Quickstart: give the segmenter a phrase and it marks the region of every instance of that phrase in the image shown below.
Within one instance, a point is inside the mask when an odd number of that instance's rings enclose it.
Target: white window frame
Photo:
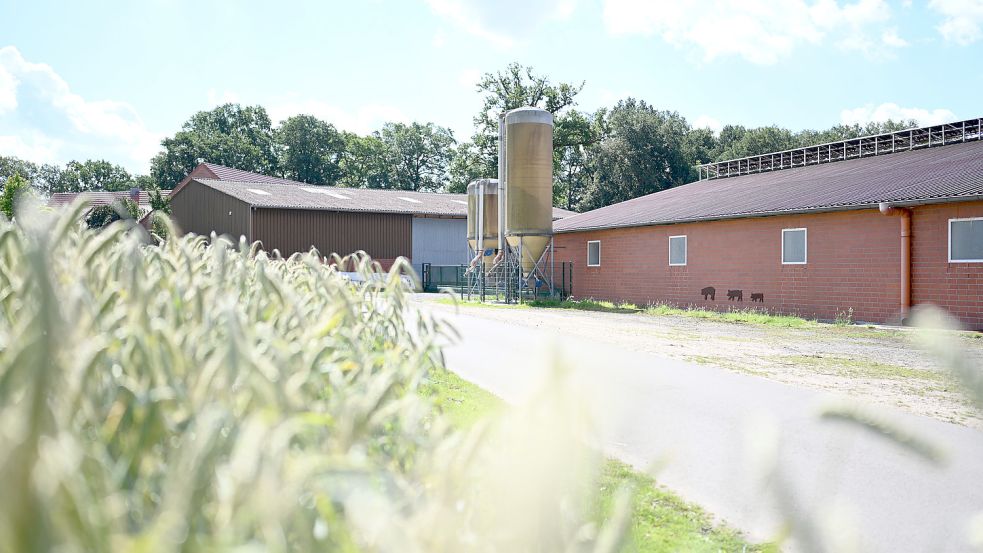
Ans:
[[[599,240],[587,241],[587,267],[599,267],[601,263],[601,241]],[[598,260],[597,264],[590,264],[590,245],[595,243],[597,244],[597,260]]]
[[[976,221],[983,220],[983,217],[971,217],[967,218],[950,218],[948,224],[948,253],[947,255],[949,263],[983,263],[983,259],[964,259],[954,260],[952,257],[952,224],[955,222]]]
[[[686,266],[688,261],[688,240],[687,235],[676,235],[672,236],[669,236],[669,253],[669,266]],[[682,263],[673,263],[671,257],[672,250],[671,247],[671,243],[674,238],[682,238],[684,241],[684,259]]]
[[[808,228],[788,228],[782,229],[781,242],[781,261],[783,265],[803,265],[807,264],[808,258]],[[800,262],[796,261],[785,261],[784,252],[784,236],[786,232],[792,232],[795,231],[804,231],[804,246],[803,250],[804,256],[804,260]]]

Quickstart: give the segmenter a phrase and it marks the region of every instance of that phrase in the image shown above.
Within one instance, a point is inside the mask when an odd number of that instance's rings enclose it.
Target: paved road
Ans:
[[[458,314],[448,307],[420,304],[451,323],[461,332],[461,341],[444,347],[448,366],[463,377],[509,401],[518,401],[544,378],[544,368],[557,356],[579,381],[590,387],[595,403],[584,408],[604,415],[602,438],[605,451],[643,470],[659,463],[658,481],[759,540],[772,539],[787,518],[803,517],[820,525],[837,517],[842,521],[831,534],[842,538],[855,526],[866,551],[966,551],[966,525],[972,514],[983,510],[983,432],[882,408],[875,411],[937,444],[948,455],[944,468],[938,468],[881,437],[848,424],[820,420],[816,413],[836,397],[711,367],[618,349],[595,341],[567,337],[538,329],[487,320],[472,313]],[[793,497],[782,502],[762,485],[760,462],[750,462],[753,455],[766,449],[769,435],[779,436],[776,454],[784,491]],[[789,548],[802,549],[794,541]]]

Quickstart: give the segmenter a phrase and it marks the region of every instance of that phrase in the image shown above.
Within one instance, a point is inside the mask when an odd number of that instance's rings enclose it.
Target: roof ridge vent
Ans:
[[[760,173],[847,160],[979,140],[983,139],[983,117],[951,123],[947,123],[849,139],[742,158],[698,165],[699,180],[705,180]]]

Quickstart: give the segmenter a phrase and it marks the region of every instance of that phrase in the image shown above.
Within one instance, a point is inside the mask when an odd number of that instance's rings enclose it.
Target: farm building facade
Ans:
[[[879,323],[900,323],[911,305],[932,304],[945,308],[970,329],[983,328],[983,120],[968,121],[702,166],[700,181],[566,218],[555,224],[555,259],[574,263],[573,294],[579,297],[724,309],[746,305],[826,320],[852,313],[854,320]]]
[[[314,185],[203,163],[177,185],[171,195],[173,218],[183,231],[207,236],[213,233],[260,242],[267,251],[277,250],[285,256],[315,248],[325,256],[334,253],[345,255],[362,250],[388,268],[398,256],[409,259],[419,274],[424,263],[436,265],[460,265],[469,262],[466,235],[467,195],[390,190],[343,188]],[[555,216],[560,217],[571,213],[556,209]]]

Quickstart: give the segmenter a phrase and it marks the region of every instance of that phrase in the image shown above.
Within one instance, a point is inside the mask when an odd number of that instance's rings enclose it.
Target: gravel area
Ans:
[[[543,328],[571,336],[581,336],[626,348],[709,365],[794,385],[846,394],[880,404],[891,405],[916,414],[983,429],[983,415],[964,395],[950,373],[913,343],[913,330],[862,326],[811,325],[807,328],[786,328],[764,325],[724,322],[681,316],[656,316],[644,314],[593,312],[568,309],[479,306],[462,304],[457,307],[463,313],[525,326]],[[966,354],[983,368],[983,335],[965,333],[962,338]],[[439,296],[420,295],[419,299],[434,309],[454,310],[454,306],[433,301]]]

